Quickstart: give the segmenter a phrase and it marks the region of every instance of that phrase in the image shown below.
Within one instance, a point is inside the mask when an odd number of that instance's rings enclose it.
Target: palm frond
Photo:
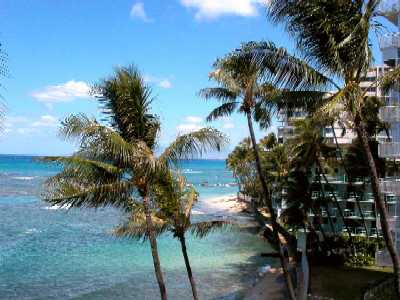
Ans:
[[[140,241],[140,240],[145,241],[148,239],[148,227],[146,221],[146,217],[143,211],[136,210],[125,222],[113,229],[113,234],[119,237],[123,237],[132,239]],[[169,224],[163,220],[157,217],[153,214],[151,217],[153,226],[153,230],[156,236],[160,235],[171,229]]]
[[[227,137],[222,133],[214,128],[208,127],[209,128],[204,128],[197,131],[178,136],[178,138],[170,144],[170,146],[166,148],[159,158],[159,162],[160,161],[165,163],[172,162],[176,163],[178,160],[194,158],[195,157],[201,157],[205,152],[210,151],[220,151],[227,143]]]
[[[333,81],[315,69],[305,61],[288,53],[286,49],[281,47],[277,47],[273,42],[249,42],[241,46],[241,49],[236,51],[238,56],[251,55],[251,61],[257,65],[260,71],[260,77],[277,87],[294,90],[304,90],[325,88],[330,85],[336,85]]]
[[[227,88],[223,87],[215,87],[211,88],[207,88],[201,89],[199,93],[200,97],[204,98],[204,99],[208,100],[212,98],[216,99],[223,103],[229,102],[233,102],[239,96],[239,92],[235,92]]]
[[[254,120],[258,123],[261,129],[267,129],[270,127],[272,120],[273,111],[274,107],[268,107],[270,102],[268,101],[263,102],[259,101],[260,102],[257,102],[254,108],[253,113]]]
[[[61,163],[62,165],[71,166],[81,167],[83,166],[97,169],[113,174],[120,174],[124,171],[122,169],[111,164],[105,162],[87,159],[76,155],[68,157],[54,156],[42,157],[38,159],[44,162],[52,162]]]
[[[112,127],[119,132],[124,139],[129,142],[136,140],[142,140],[151,148],[154,146],[157,135],[160,129],[160,123],[158,117],[150,113],[150,107],[153,100],[151,93],[151,89],[145,82],[137,67],[131,65],[127,67],[117,67],[114,74],[101,82],[93,88],[93,93],[98,99],[103,106],[103,111],[110,118]]]
[[[322,91],[297,91],[283,90],[278,94],[274,100],[279,110],[283,110],[290,115],[293,112],[299,109],[301,109],[307,112],[312,112],[325,104],[330,100],[328,98],[329,94]]]
[[[358,70],[361,72],[369,66],[371,59],[371,53],[369,45],[368,36],[371,15],[374,15],[375,6],[364,5],[364,1],[349,1],[333,0],[327,1],[323,0],[313,1],[271,0],[268,10],[269,17],[275,22],[281,22],[285,24],[287,31],[295,37],[299,48],[302,52],[307,60],[314,62],[320,70],[341,76],[344,76],[353,70]]]
[[[396,67],[396,68],[384,74],[385,75],[379,78],[379,82],[377,82],[377,85],[382,89],[384,93],[388,93],[391,89],[398,86],[400,82],[400,67]]]
[[[191,233],[197,237],[198,238],[203,238],[212,232],[219,229],[227,229],[233,223],[226,221],[221,221],[215,220],[217,221],[208,221],[195,223],[191,224],[190,229]]]
[[[206,120],[209,122],[220,118],[225,116],[229,116],[238,108],[239,102],[228,102],[223,104],[211,111],[211,113],[207,116]]]
[[[152,151],[145,142],[138,140],[132,142],[128,142],[117,132],[109,128],[99,124],[96,120],[91,119],[86,116],[82,115],[72,115],[65,120],[62,124],[63,125],[60,131],[61,135],[68,139],[79,139],[80,145],[80,155],[101,160],[112,160],[116,164],[121,167],[136,165],[145,165],[151,169],[156,164],[152,154]],[[141,170],[147,170],[143,168]]]
[[[63,180],[58,176],[47,181],[47,196],[44,200],[53,205],[73,207],[85,207],[96,208],[110,206],[118,207],[126,209],[130,209],[139,202],[133,199],[134,186],[133,182],[119,181],[108,184],[102,184],[88,187],[80,184],[79,181],[68,177]]]

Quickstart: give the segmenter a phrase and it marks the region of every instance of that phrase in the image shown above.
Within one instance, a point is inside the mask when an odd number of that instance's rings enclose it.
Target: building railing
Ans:
[[[385,35],[380,39],[379,44],[381,49],[389,48],[391,47],[400,48],[400,37],[399,33],[394,33],[396,34],[389,34]]]
[[[391,142],[389,143],[383,143],[378,145],[378,152],[380,157],[385,158],[399,158],[400,156],[400,143]]]
[[[388,193],[393,194],[396,196],[400,196],[400,179],[395,178],[391,179],[386,178],[380,181],[380,187],[382,192],[384,193]]]
[[[381,119],[386,122],[392,123],[393,122],[400,122],[400,107],[398,106],[385,106],[380,109],[379,114],[380,119]]]

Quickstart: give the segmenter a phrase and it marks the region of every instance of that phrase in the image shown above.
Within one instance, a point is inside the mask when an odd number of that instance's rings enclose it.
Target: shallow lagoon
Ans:
[[[39,200],[37,196],[40,191],[40,182],[57,171],[57,167],[39,164],[28,157],[0,157],[0,299],[159,299],[158,288],[156,283],[148,244],[113,237],[109,232],[121,219],[120,212],[110,208],[95,210],[75,210],[53,209]],[[200,299],[235,299],[238,291],[247,287],[255,280],[258,267],[272,262],[260,257],[258,253],[267,251],[267,245],[252,233],[235,229],[227,232],[216,232],[201,240],[188,238],[188,248],[194,274],[198,282]],[[212,212],[206,210],[206,201],[211,197],[234,193],[236,188],[223,185],[234,181],[231,175],[225,168],[223,161],[193,161],[185,163],[184,168],[189,180],[199,189],[201,200],[196,210],[205,213],[194,218],[205,218],[212,217]],[[170,236],[165,236],[159,239],[159,249],[169,295],[171,299],[191,299],[191,293],[180,249],[179,243]],[[201,187],[201,183],[206,180],[212,185],[219,184],[220,186]]]

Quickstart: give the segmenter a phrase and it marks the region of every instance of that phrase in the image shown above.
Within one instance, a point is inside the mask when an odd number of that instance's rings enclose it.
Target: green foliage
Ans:
[[[372,59],[369,43],[368,36],[370,21],[379,1],[368,1],[368,5],[363,1],[322,0],[304,1],[286,0],[288,1],[276,0],[272,0],[269,9],[269,16],[273,21],[285,23],[287,29],[296,39],[298,46],[302,51],[308,61],[311,60],[317,64],[320,69],[340,75],[353,72],[351,71],[361,68],[361,71],[366,71]]]
[[[319,265],[326,265],[343,266],[343,265],[355,267],[366,266],[372,266],[375,262],[375,255],[376,251],[380,250],[384,247],[384,243],[383,239],[370,238],[357,236],[353,237],[351,243],[348,236],[342,235],[337,236],[327,236],[325,240],[317,242],[311,237],[309,237],[310,252],[309,254],[310,260]],[[354,254],[353,256],[351,247],[354,247]]]
[[[77,140],[79,150],[70,157],[50,157],[43,160],[61,163],[64,167],[63,171],[46,181],[46,190],[43,196],[45,200],[54,205],[63,205],[71,207],[94,207],[113,206],[121,208],[131,214],[138,213],[143,214],[142,203],[143,197],[151,198],[155,215],[160,211],[166,211],[165,207],[176,210],[171,204],[171,197],[179,198],[174,193],[173,181],[171,177],[171,163],[177,164],[180,159],[202,155],[205,151],[214,150],[219,151],[226,143],[226,137],[216,129],[206,128],[187,134],[179,136],[158,158],[155,153],[159,128],[159,119],[150,112],[152,99],[150,88],[146,85],[137,69],[131,66],[126,68],[117,68],[114,75],[103,81],[94,88],[94,93],[105,108],[105,114],[110,122],[110,127],[82,114],[69,116],[62,124],[60,135],[67,139]],[[170,189],[164,191],[163,201],[157,198],[158,186],[163,184]],[[138,220],[136,215],[133,220]]]
[[[359,255],[353,256],[347,259],[345,263],[345,266],[350,267],[362,267],[371,266],[375,265],[375,258],[370,256],[361,254],[362,255]]]
[[[191,212],[194,205],[198,200],[198,193],[193,187],[188,185],[186,181],[182,176],[170,173],[164,175],[153,188],[153,193],[154,201],[159,209],[151,215],[156,235],[162,234],[166,232],[171,232],[175,238],[183,238],[188,230],[197,237],[202,238],[215,230],[220,229],[227,228],[230,222],[221,220],[214,220],[191,223]],[[145,240],[148,238],[147,225],[145,221],[145,214],[142,210],[131,211],[130,217],[113,231],[118,236],[127,237],[139,240]]]

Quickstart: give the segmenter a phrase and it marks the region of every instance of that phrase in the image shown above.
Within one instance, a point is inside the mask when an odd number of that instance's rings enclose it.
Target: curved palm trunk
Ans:
[[[343,221],[343,223],[347,232],[348,233],[351,244],[352,244],[352,235],[350,230],[345,221],[343,211],[334,192],[332,191],[329,192],[334,200],[336,206]],[[318,167],[321,171],[321,174],[326,184],[329,185],[329,181],[323,171],[321,163],[319,159],[317,157],[317,163]]]
[[[371,176],[371,186],[373,193],[376,207],[380,215],[380,219],[383,237],[384,237],[385,243],[392,260],[394,270],[394,274],[396,279],[396,291],[398,296],[400,296],[400,259],[391,234],[388,221],[388,214],[382,194],[380,187],[378,174],[375,162],[369,144],[368,134],[366,130],[365,124],[362,122],[358,122],[355,127],[359,138],[362,144],[364,152],[366,156]]]
[[[179,236],[179,238],[181,245],[182,253],[183,255],[186,267],[189,280],[191,285],[193,297],[193,299],[197,300],[199,299],[198,296],[197,292],[196,285],[192,272],[190,264],[189,259],[187,252],[186,243],[184,235]]]
[[[323,228],[321,223],[318,223],[318,226],[320,231],[322,235],[324,240],[326,240],[326,236],[325,231]],[[322,219],[323,218],[321,214],[318,213],[314,207],[311,207],[311,210],[315,216],[317,216]],[[310,227],[316,234],[316,230],[313,224],[311,223],[313,222],[309,222]]]
[[[271,199],[269,199],[269,190],[263,173],[255,136],[253,126],[251,112],[246,112],[251,141],[255,157],[256,164],[257,170],[263,191],[266,203],[271,216],[271,223],[275,242],[279,249],[280,262],[282,267],[289,293],[290,299],[296,300],[296,297],[292,278],[289,273],[287,263],[283,251],[279,237],[278,229],[279,227],[277,221],[275,212],[273,208]]]
[[[147,233],[150,243],[153,260],[154,267],[156,276],[160,291],[161,299],[163,300],[167,300],[167,296],[166,289],[161,268],[158,252],[157,245],[154,228],[151,216],[149,205],[149,200],[146,195],[143,199],[144,212],[146,217]]]
[[[336,230],[334,225],[333,222],[331,215],[329,211],[329,206],[328,202],[325,206],[327,212],[328,220],[330,224],[331,230],[334,235],[336,235]],[[320,179],[321,175],[319,171],[318,173],[318,183],[321,189],[322,193],[322,195],[324,199],[324,201],[326,201],[325,198],[326,199],[324,186],[322,185],[321,178]]]
[[[339,154],[341,163],[344,170],[348,178],[349,178],[349,173],[348,169],[347,169],[343,159],[343,155],[341,149],[340,149],[336,134],[335,129],[333,125],[331,125],[335,142],[337,153]],[[358,197],[355,197],[355,198],[360,215],[362,219],[363,224],[368,240],[369,236],[368,231],[364,215],[363,211],[362,211],[360,202]],[[352,183],[350,181],[349,183],[350,187]]]

